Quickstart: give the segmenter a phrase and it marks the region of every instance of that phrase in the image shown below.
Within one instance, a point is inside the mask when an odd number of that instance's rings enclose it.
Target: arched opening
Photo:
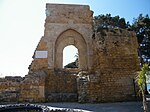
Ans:
[[[55,63],[55,69],[59,69],[63,68],[63,50],[66,46],[73,45],[78,49],[79,57],[80,57],[79,60],[80,64],[79,64],[78,68],[82,70],[87,70],[88,66],[88,61],[87,63],[88,59],[87,50],[87,45],[82,35],[76,31],[74,30],[68,29],[70,30],[67,30],[60,34],[56,41],[55,46],[55,60],[54,65]]]
[[[78,63],[79,65],[78,60],[79,56],[78,55],[78,50],[75,46],[71,45],[66,46],[63,50],[63,68],[78,68]]]

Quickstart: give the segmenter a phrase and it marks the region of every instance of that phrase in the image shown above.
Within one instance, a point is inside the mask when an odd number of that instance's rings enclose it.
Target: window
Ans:
[[[77,60],[78,56],[78,50],[75,46],[71,45],[67,46],[66,46],[63,51],[63,68],[78,68],[78,60],[77,62],[78,58]]]

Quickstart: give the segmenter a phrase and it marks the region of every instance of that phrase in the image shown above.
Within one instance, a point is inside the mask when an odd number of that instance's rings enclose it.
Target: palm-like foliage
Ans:
[[[140,88],[140,90],[143,90],[144,92],[145,88],[146,78],[149,74],[150,75],[149,69],[150,71],[148,64],[144,64],[141,71],[139,72],[137,78],[137,82]]]
[[[143,100],[143,106],[144,112],[148,112],[147,104],[146,99],[145,90],[146,82],[146,78],[149,74],[150,76],[150,69],[148,65],[149,64],[143,64],[142,70],[139,72],[137,78],[136,76],[136,80],[137,82],[139,87],[142,94]]]

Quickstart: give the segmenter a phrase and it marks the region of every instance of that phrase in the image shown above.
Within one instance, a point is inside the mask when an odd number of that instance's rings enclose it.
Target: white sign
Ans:
[[[35,58],[47,58],[47,56],[48,52],[46,51],[36,51],[35,54]]]

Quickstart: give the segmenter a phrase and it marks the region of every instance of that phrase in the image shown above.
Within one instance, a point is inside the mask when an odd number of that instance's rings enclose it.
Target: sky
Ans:
[[[72,4],[76,4],[89,5],[92,11],[94,11],[94,15],[106,14],[109,13],[113,16],[117,16],[124,17],[128,22],[132,23],[134,17],[136,17],[141,13],[144,15],[149,14],[150,16],[150,0],[0,0],[0,77],[7,76],[23,76],[27,74],[28,72],[28,66],[30,65],[34,51],[40,39],[44,34],[44,24],[46,16],[45,15],[45,7],[46,3]],[[65,57],[67,58],[65,63],[71,62],[71,61],[75,60],[74,57],[70,62],[69,58],[74,56],[77,51],[71,45],[69,50],[69,47],[65,49]],[[72,56],[70,55],[73,54]]]

